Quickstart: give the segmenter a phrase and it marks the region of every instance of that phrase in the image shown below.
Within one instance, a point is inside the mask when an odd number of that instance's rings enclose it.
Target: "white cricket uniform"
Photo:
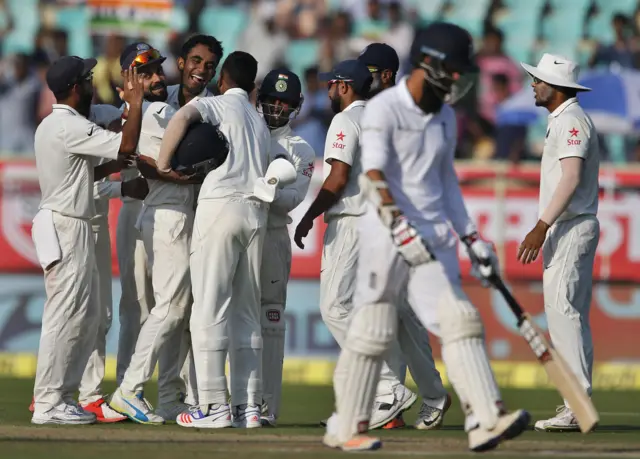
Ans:
[[[248,93],[235,87],[221,96],[203,98],[192,104],[200,111],[203,121],[217,125],[229,141],[230,151],[224,163],[206,176],[199,194],[191,246],[191,270],[194,301],[190,325],[200,405],[227,403],[227,384],[225,376],[225,365],[227,349],[230,357],[232,405],[250,404],[259,406],[262,402],[260,370],[262,345],[260,318],[260,267],[269,206],[253,197],[254,182],[265,174],[269,163],[270,135],[266,124],[249,100]]]
[[[271,158],[283,155],[295,166],[297,173],[295,182],[278,191],[275,200],[271,203],[268,217],[267,230],[262,256],[261,277],[261,315],[263,346],[262,364],[263,384],[263,398],[269,408],[269,414],[278,417],[280,405],[286,324],[284,314],[286,303],[287,285],[290,274],[292,257],[291,242],[287,225],[292,222],[289,213],[303,201],[307,193],[314,168],[315,154],[310,145],[300,137],[293,134],[291,127],[287,125],[271,131]]]
[[[549,204],[562,176],[560,160],[570,157],[578,157],[584,160],[579,184],[567,208],[550,229],[543,247],[543,286],[545,309],[550,335],[554,346],[566,360],[586,391],[590,396],[593,361],[593,345],[589,320],[592,291],[593,267],[600,231],[597,217],[599,190],[599,152],[597,134],[592,121],[573,97],[561,105],[548,116],[548,131],[542,155],[539,212],[541,216]]]
[[[96,339],[95,348],[89,359],[82,378],[79,393],[79,400],[81,404],[92,403],[103,397],[101,386],[105,372],[106,338],[111,325],[113,304],[112,293],[112,268],[111,247],[108,218],[109,206],[110,199],[121,197],[121,181],[110,181],[108,177],[94,182],[94,202],[96,213],[91,222],[95,240],[95,252],[97,269],[99,281],[99,299],[101,318]],[[116,107],[104,104],[105,105],[92,105],[89,120],[106,129],[110,123],[121,118],[121,111]],[[100,164],[109,161],[102,158]]]
[[[365,107],[365,101],[356,101],[334,117],[329,128],[325,144],[325,179],[330,174],[331,161],[338,160],[351,166],[351,173],[340,200],[325,213],[326,228],[321,263],[321,275],[320,310],[325,323],[339,345],[343,348],[353,307],[358,259],[358,221],[365,208],[357,178],[362,171],[360,155],[361,117]],[[414,378],[419,385],[421,395],[429,400],[445,396],[440,376],[435,368],[426,331],[416,322],[415,317],[407,308],[401,308],[401,322],[403,326],[402,343],[411,357]],[[406,372],[403,365],[400,346],[395,341],[386,361],[382,366],[381,378],[377,388],[376,400],[386,403],[393,403],[395,389],[401,382]],[[339,381],[344,377],[343,368],[337,366],[334,378]],[[421,343],[421,346],[407,345],[414,342]]]
[[[169,373],[168,377],[173,380],[176,371],[180,371],[180,376],[184,382],[184,390],[186,390],[186,402],[190,405],[198,405],[197,392],[197,383],[195,375],[195,364],[191,350],[191,340],[189,328],[189,318],[185,317],[186,323],[181,351],[180,359],[176,362],[168,362],[169,366],[167,370]],[[181,84],[176,84],[167,87],[168,96],[166,102],[177,111],[181,108],[179,97]],[[200,98],[214,96],[206,87],[199,96],[193,98],[189,103],[192,103]],[[193,185],[195,195],[194,206],[195,207],[200,187],[199,185]]]
[[[483,428],[492,429],[498,422],[500,394],[494,379],[484,345],[482,325],[479,314],[456,282],[452,282],[445,266],[439,260],[412,268],[401,256],[392,240],[389,228],[383,225],[373,204],[367,201],[365,214],[358,220],[359,244],[359,258],[354,310],[346,340],[338,365],[350,368],[342,390],[362,394],[358,397],[338,397],[339,437],[345,442],[365,426],[370,416],[373,391],[369,377],[376,379],[381,355],[388,349],[397,333],[395,318],[408,291],[411,307],[424,326],[428,325],[436,308],[442,343],[442,352],[450,380],[468,414],[472,411]],[[467,214],[453,164],[456,139],[456,123],[454,110],[445,104],[438,113],[426,114],[414,103],[404,79],[396,86],[384,91],[369,101],[362,120],[362,171],[379,170],[383,172],[391,194],[397,205],[437,257],[446,252],[451,242],[445,226],[450,223],[459,235],[467,235],[475,229]]]
[[[136,226],[141,234],[146,254],[148,273],[153,290],[153,306],[147,319],[140,330],[134,353],[121,385],[124,390],[135,392],[143,389],[144,384],[150,380],[160,356],[159,369],[159,406],[177,401],[184,388],[179,376],[179,366],[175,365],[179,361],[185,323],[191,306],[191,287],[189,267],[189,254],[194,212],[194,190],[192,185],[181,185],[155,180],[148,180],[149,193],[145,199]],[[157,160],[164,131],[175,110],[164,102],[145,102],[138,153]],[[173,372],[167,371],[167,365],[175,368]]]
[[[98,158],[117,159],[122,135],[105,130],[93,123],[69,106],[54,103],[52,112],[38,127],[35,137],[36,162],[42,197],[32,230],[32,235],[38,256],[44,270],[45,288],[47,298],[43,315],[34,391],[35,413],[44,413],[61,404],[73,401],[90,355],[94,349],[100,318],[100,306],[98,298],[98,279],[95,258],[95,242],[90,220],[96,214],[93,193],[94,166],[98,164]]]

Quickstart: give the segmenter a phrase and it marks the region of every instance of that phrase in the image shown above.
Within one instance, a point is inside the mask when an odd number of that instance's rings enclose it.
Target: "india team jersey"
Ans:
[[[465,207],[454,166],[454,154],[456,146],[456,120],[454,110],[446,104],[435,114],[425,114],[415,103],[407,88],[406,79],[402,79],[397,86],[383,91],[368,102],[362,120],[362,171],[379,170],[384,173],[390,192],[399,208],[426,238],[434,238],[433,230],[437,223],[449,223],[459,235],[464,236],[475,230],[475,226],[470,219]]]
[[[138,154],[145,155],[157,161],[164,132],[171,118],[177,112],[171,106],[164,102],[143,102],[143,114],[140,138],[137,149]],[[194,203],[194,185],[180,185],[157,180],[147,179],[149,192],[144,201],[144,206],[187,206],[192,207]]]
[[[181,108],[179,101],[180,84],[176,84],[167,87],[167,92],[168,94],[166,102],[168,104],[177,111]],[[205,88],[200,95],[191,100],[190,103],[192,103],[197,100],[204,97],[210,97],[214,95],[206,88]]]
[[[328,130],[325,143],[324,160],[327,164],[324,168],[324,179],[329,175],[332,161],[337,160],[347,164],[351,167],[350,177],[340,198],[325,214],[325,221],[334,216],[346,215],[359,216],[364,212],[363,205],[363,200],[358,182],[358,178],[362,170],[360,152],[361,118],[365,108],[365,101],[355,101],[341,112],[335,115]]]
[[[597,134],[592,121],[579,105],[576,98],[572,98],[562,104],[548,116],[548,128],[542,155],[539,212],[540,217],[549,204],[562,176],[560,160],[570,157],[578,157],[584,160],[582,172],[578,186],[566,210],[559,216],[558,221],[566,220],[584,214],[596,215],[598,209],[599,187],[598,179],[599,173],[599,151]]]

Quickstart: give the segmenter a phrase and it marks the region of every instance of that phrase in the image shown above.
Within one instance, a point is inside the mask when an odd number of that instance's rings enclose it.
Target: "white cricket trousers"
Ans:
[[[108,219],[104,217],[97,221],[92,222],[95,241],[95,253],[99,284],[98,300],[100,312],[100,320],[96,337],[95,348],[90,356],[82,378],[79,394],[79,403],[85,404],[94,402],[102,398],[103,394],[101,386],[105,373],[106,340],[112,321],[113,304],[112,291],[112,267],[111,246]]]
[[[181,348],[186,322],[191,306],[191,285],[189,265],[190,245],[194,213],[192,207],[144,207],[139,222],[154,294],[153,306],[139,333],[134,353],[121,385],[126,390],[134,392],[143,389],[144,384],[150,380],[160,357],[159,376],[164,381],[159,381],[159,405],[177,401],[184,388],[179,375]]]
[[[119,213],[116,234],[116,245],[120,275],[120,280],[122,292],[119,307],[120,328],[117,357],[117,383],[121,383],[134,351],[140,329],[148,317],[153,304],[153,291],[147,265],[147,258],[141,234],[136,227],[136,223],[142,208],[142,201],[124,201]]]
[[[582,215],[569,220],[557,222],[549,231],[543,247],[543,288],[545,311],[552,343],[558,352],[563,356],[589,396],[592,390],[593,346],[589,317],[592,294],[593,268],[600,232],[598,218],[593,215]]]
[[[358,259],[358,217],[350,216],[330,218],[325,232],[321,266],[321,276],[320,309],[324,322],[341,348],[343,347],[353,309]],[[404,358],[411,362],[410,367],[414,379],[423,398],[434,399],[443,397],[446,393],[443,387],[440,375],[435,366],[427,332],[405,301],[399,308],[399,332],[382,365],[380,377],[376,392],[376,400],[393,404],[395,387],[404,382],[406,370]],[[429,308],[425,313],[425,317],[430,317],[426,324],[437,330],[437,320],[435,308]],[[456,272],[457,260],[454,247],[454,263],[449,262],[452,271]],[[337,367],[334,378],[339,381],[342,377],[341,368]],[[438,285],[428,285],[425,290],[438,288]]]
[[[260,267],[267,220],[268,205],[251,200],[227,198],[223,199],[200,200],[197,207],[191,248],[191,259],[192,287],[194,299],[190,327],[200,405],[227,403],[227,383],[225,375],[226,356],[229,351],[232,406],[245,404],[262,405],[262,391],[260,374],[262,343],[260,317]]]
[[[282,386],[286,325],[285,314],[287,287],[291,269],[292,256],[291,241],[287,226],[267,229],[262,257],[261,274],[261,313],[263,348],[262,359],[263,400],[267,403],[268,415],[279,416]]]
[[[46,299],[43,315],[34,389],[35,409],[36,413],[44,413],[63,403],[73,402],[90,355],[94,349],[100,318],[100,310],[97,298],[98,284],[93,232],[90,221],[68,217],[53,212],[53,221],[61,251],[61,261],[44,272]]]

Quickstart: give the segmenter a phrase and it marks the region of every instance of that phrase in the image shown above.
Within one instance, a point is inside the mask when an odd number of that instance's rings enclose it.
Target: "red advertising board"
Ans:
[[[526,267],[516,262],[517,248],[528,231],[535,225],[537,218],[537,187],[540,174],[534,169],[502,169],[491,166],[459,166],[459,173],[468,210],[485,237],[496,243],[506,277],[513,280],[538,280],[541,275],[540,260]],[[599,213],[601,236],[596,259],[595,273],[596,279],[616,281],[640,281],[640,171],[602,169],[601,178],[602,190]],[[39,272],[30,232],[32,219],[37,211],[40,196],[35,165],[32,161],[0,162],[0,273]],[[324,225],[320,217],[306,240],[304,250],[293,247],[292,277],[313,279],[319,276]],[[307,198],[291,215],[295,223],[289,227],[291,232],[312,201],[321,185],[322,163],[318,162]],[[110,226],[112,238],[114,274],[118,274],[115,247],[115,231],[120,201],[114,198],[110,206]],[[460,249],[460,255],[464,274],[469,270],[467,255]]]

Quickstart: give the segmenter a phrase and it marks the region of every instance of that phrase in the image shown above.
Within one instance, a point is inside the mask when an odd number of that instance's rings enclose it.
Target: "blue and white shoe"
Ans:
[[[42,413],[35,410],[30,423],[39,425],[48,424],[73,425],[81,425],[92,424],[96,422],[96,418],[95,414],[84,410],[80,406],[73,404],[62,404],[53,408],[46,412]]]
[[[119,387],[114,393],[111,398],[109,405],[112,409],[126,416],[133,421],[141,424],[154,425],[159,425],[164,424],[164,418],[153,413],[153,409],[151,405],[144,397],[142,391],[128,394]]]
[[[213,404],[209,405],[192,407],[186,412],[179,414],[176,419],[177,424],[183,427],[192,428],[227,428],[232,426],[231,415],[231,410],[228,404]]]

